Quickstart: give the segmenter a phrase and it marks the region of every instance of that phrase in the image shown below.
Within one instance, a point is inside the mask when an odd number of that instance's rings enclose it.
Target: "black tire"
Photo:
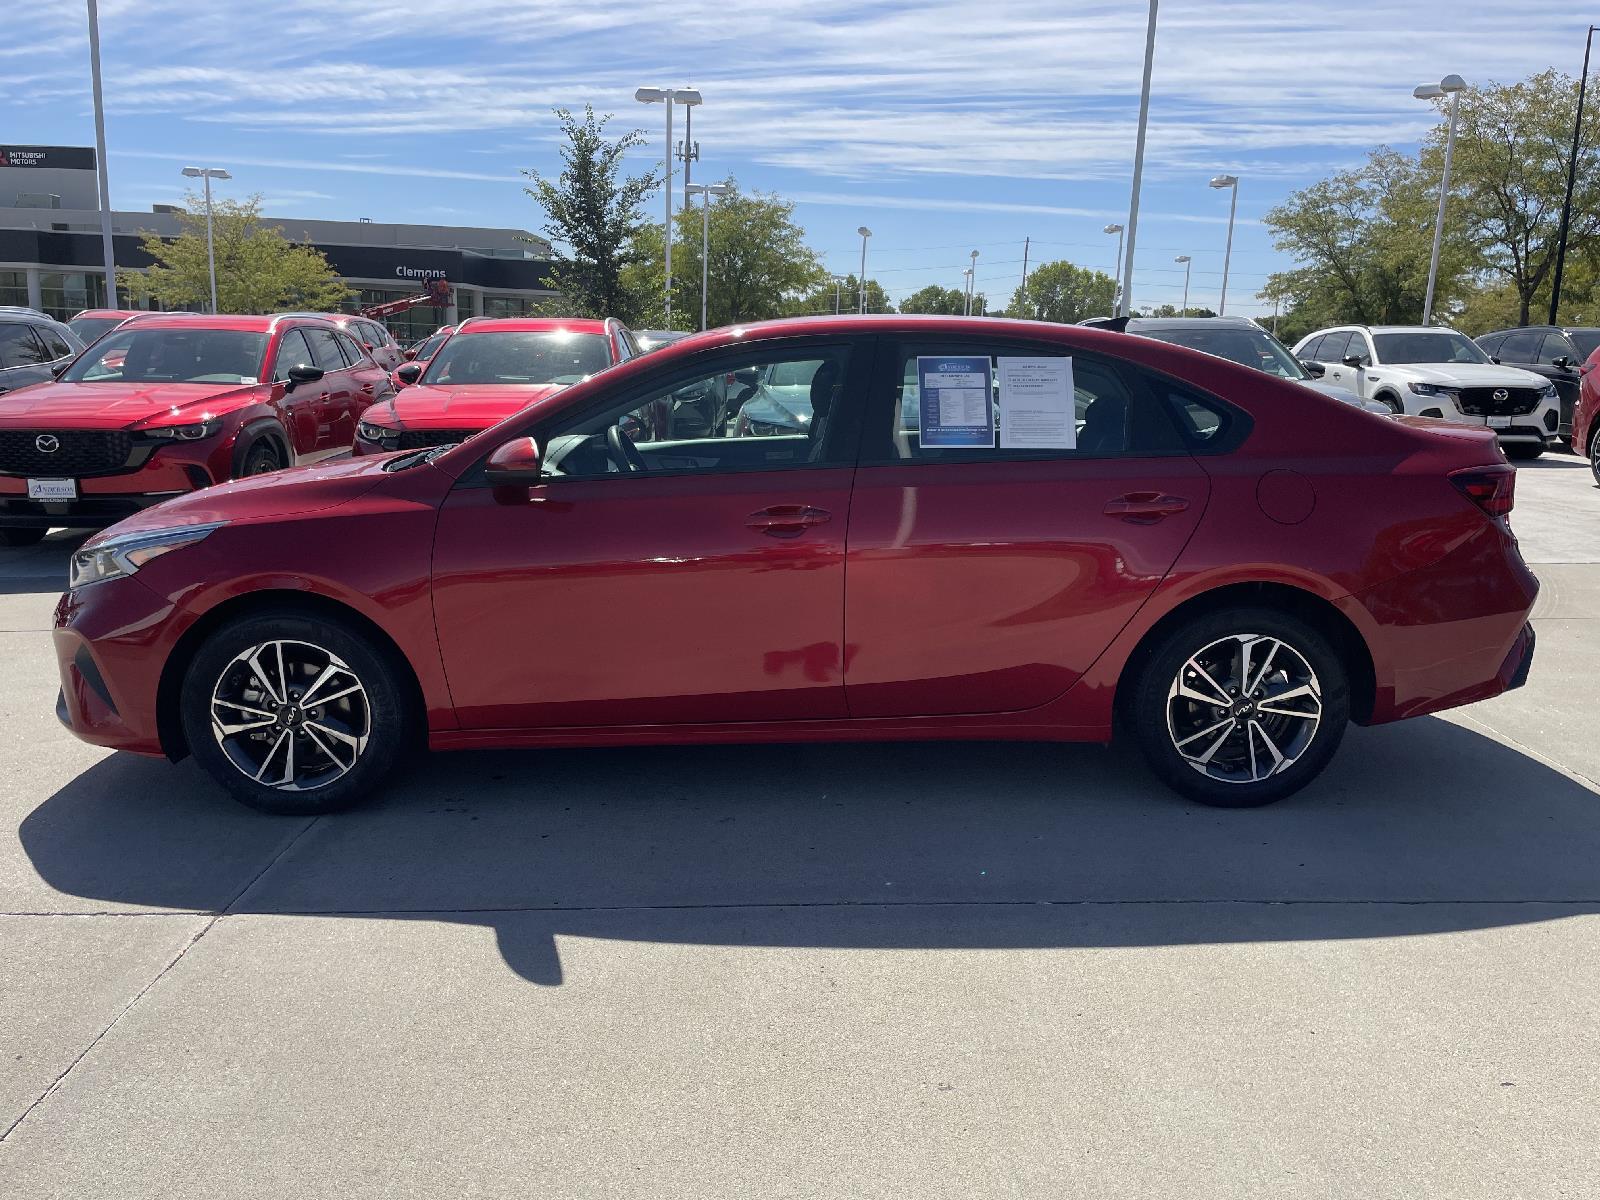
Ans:
[[[369,635],[337,619],[286,613],[245,616],[216,630],[204,642],[187,668],[180,695],[181,721],[188,746],[198,763],[237,799],[250,807],[277,814],[310,815],[339,811],[366,801],[393,769],[409,741],[414,717],[403,681],[403,667],[388,648],[375,645]],[[322,661],[339,666],[320,693],[332,697],[354,680],[361,688],[357,699],[299,710],[294,693],[323,670]],[[211,715],[217,696],[223,696],[222,707],[249,722],[277,713],[278,723],[230,737],[225,749]],[[263,655],[266,683],[287,694],[280,699],[271,689],[247,690],[262,678],[241,659],[255,648],[275,643],[287,646],[284,672],[278,671],[274,652]],[[308,773],[299,791],[254,780],[246,770],[256,755],[267,780],[284,779],[296,765]],[[328,748],[349,753],[350,763],[336,760],[342,771],[327,762]],[[250,709],[227,705],[227,700],[246,700]],[[361,741],[353,750],[342,738]],[[295,657],[305,658],[303,672]]]
[[[1204,613],[1164,635],[1145,657],[1125,715],[1149,765],[1169,787],[1188,798],[1213,807],[1255,807],[1279,801],[1312,781],[1330,761],[1342,739],[1349,716],[1349,675],[1340,657],[1323,633],[1301,619],[1265,608],[1238,607]],[[1259,658],[1249,663],[1253,676],[1262,656],[1271,659],[1270,678],[1255,677],[1256,688],[1270,702],[1275,685],[1285,695],[1275,715],[1256,712],[1248,696],[1221,696],[1232,708],[1171,695],[1190,662],[1214,654],[1226,656],[1242,650],[1245,634],[1276,640],[1294,652],[1279,659],[1282,650],[1260,645]],[[1217,757],[1200,769],[1177,747],[1179,740],[1191,744],[1197,756],[1208,750]],[[1319,718],[1312,724],[1301,712],[1318,707],[1310,697],[1320,693]],[[1219,778],[1235,760],[1244,779]],[[1274,764],[1271,754],[1279,754],[1289,765],[1257,772],[1259,766]],[[1207,725],[1217,717],[1212,729],[1222,729],[1214,749]],[[1234,678],[1218,679],[1214,670],[1210,675],[1225,692]],[[1306,697],[1288,698],[1296,686],[1311,689]]]
[[[1503,446],[1505,453],[1509,459],[1521,461],[1532,461],[1542,456],[1545,450],[1543,445],[1532,446],[1524,443],[1516,443]]]
[[[0,547],[23,548],[37,545],[44,539],[48,531],[44,528],[30,527],[9,527],[0,529]]]
[[[1397,416],[1403,416],[1407,414],[1403,403],[1398,396],[1392,393],[1385,392],[1379,394],[1374,398],[1379,402],[1384,404],[1390,409],[1391,413]]]
[[[242,478],[276,471],[282,468],[284,464],[275,443],[269,439],[263,438],[249,449],[240,468],[238,477]]]
[[[1588,452],[1590,467],[1596,486],[1600,486],[1600,428],[1597,428],[1591,433]]]

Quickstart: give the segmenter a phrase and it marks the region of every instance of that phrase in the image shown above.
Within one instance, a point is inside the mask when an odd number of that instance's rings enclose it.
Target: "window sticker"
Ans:
[[[992,370],[989,356],[974,356],[918,356],[917,363],[920,415],[919,441],[921,446],[931,448],[995,448],[995,420],[992,399]]]
[[[1024,449],[1076,449],[1077,435],[1073,366],[1071,357],[999,357],[998,368],[1001,448]]]

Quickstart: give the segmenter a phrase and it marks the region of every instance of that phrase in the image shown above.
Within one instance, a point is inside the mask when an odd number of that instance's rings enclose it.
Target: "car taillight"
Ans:
[[[1506,517],[1511,513],[1514,504],[1515,470],[1508,466],[1492,466],[1455,471],[1448,478],[1458,490],[1491,517]]]

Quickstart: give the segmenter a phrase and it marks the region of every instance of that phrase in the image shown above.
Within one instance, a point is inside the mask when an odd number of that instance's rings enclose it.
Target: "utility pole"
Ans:
[[[98,17],[96,0],[87,0],[94,119],[96,135],[96,159],[106,285],[106,306],[113,309],[118,307],[114,253],[101,73]]]
[[[1140,103],[1129,214],[1126,233],[1126,253],[1122,264],[1123,281],[1117,315],[1128,315],[1131,311],[1132,278],[1143,167],[1151,92],[1151,85],[1159,0],[1149,0],[1149,11]]]
[[[1029,254],[1031,237],[1025,237],[1024,253],[1023,258],[1019,308],[1019,312],[1025,311],[1026,297],[1026,285],[1029,267]]]

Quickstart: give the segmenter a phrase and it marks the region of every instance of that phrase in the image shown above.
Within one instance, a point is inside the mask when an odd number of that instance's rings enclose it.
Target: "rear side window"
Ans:
[[[898,345],[894,378],[875,386],[867,461],[902,463],[1117,456],[1137,449],[1135,396],[1122,372],[1109,362],[1052,348],[952,343],[906,343]]]
[[[335,337],[339,347],[343,353],[347,366],[356,366],[366,361],[366,356],[361,347],[349,336],[343,333],[337,333]]]
[[[1231,410],[1193,391],[1168,385],[1164,389],[1167,406],[1177,425],[1185,443],[1193,449],[1218,449],[1231,442],[1237,419]]]
[[[44,345],[34,335],[32,328],[24,324],[0,324],[0,369],[41,364],[49,360]]]

